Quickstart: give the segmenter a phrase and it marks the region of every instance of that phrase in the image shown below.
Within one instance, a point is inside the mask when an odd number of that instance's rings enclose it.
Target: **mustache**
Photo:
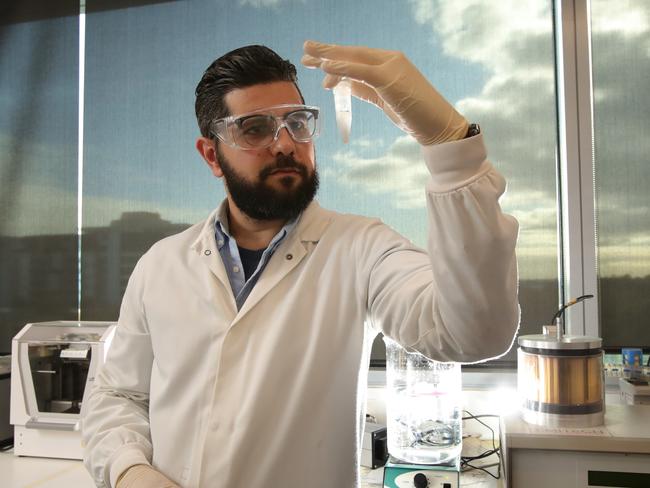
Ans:
[[[297,161],[292,155],[285,155],[281,154],[276,157],[275,162],[261,170],[259,174],[260,180],[264,180],[274,171],[282,169],[293,169],[300,173],[300,175],[306,178],[307,176],[307,170],[305,166]]]

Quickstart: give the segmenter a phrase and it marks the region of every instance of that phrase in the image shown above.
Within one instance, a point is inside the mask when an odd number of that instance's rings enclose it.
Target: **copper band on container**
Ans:
[[[519,368],[523,368],[521,380],[524,397],[528,400],[545,404],[564,405],[583,405],[601,402],[603,395],[602,368],[602,353],[597,355],[572,357],[545,356],[520,352]]]

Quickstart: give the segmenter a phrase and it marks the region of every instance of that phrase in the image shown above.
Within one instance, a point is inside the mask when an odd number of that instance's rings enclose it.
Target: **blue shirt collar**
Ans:
[[[235,241],[229,230],[228,205],[227,199],[225,199],[219,207],[215,220],[215,230],[217,245],[218,249],[221,251],[222,247],[228,244],[230,240]],[[302,211],[297,217],[287,222],[273,238],[267,247],[272,249],[287,235],[294,229],[302,216]]]

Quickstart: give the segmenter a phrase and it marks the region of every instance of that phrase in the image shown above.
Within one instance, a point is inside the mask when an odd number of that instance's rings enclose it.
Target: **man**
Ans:
[[[400,52],[306,42],[303,64],[325,71],[324,87],[331,88],[343,77],[351,80],[353,94],[378,106],[420,143],[431,177],[426,189],[430,233],[428,254],[377,220],[323,210],[313,199],[318,185],[313,138],[317,132],[318,109],[306,106],[296,82],[295,67],[267,48],[252,45],[223,55],[207,69],[197,88],[196,113],[202,135],[195,146],[216,177],[224,179],[228,198],[206,221],[156,244],[138,261],[123,299],[117,331],[106,364],[84,409],[85,463],[100,487],[350,487],[358,485],[359,444],[362,432],[366,372],[371,344],[378,330],[407,347],[440,361],[476,361],[502,354],[510,347],[518,322],[515,246],[518,223],[501,212],[497,200],[506,187],[504,181],[487,160],[481,134],[450,106]]]

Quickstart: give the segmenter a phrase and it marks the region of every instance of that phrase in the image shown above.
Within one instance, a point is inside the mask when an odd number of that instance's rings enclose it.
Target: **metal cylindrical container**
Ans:
[[[549,334],[519,336],[518,363],[518,389],[522,404],[523,420],[534,425],[569,427],[591,427],[603,424],[605,407],[602,340],[596,337],[576,336],[565,336],[559,338]]]

